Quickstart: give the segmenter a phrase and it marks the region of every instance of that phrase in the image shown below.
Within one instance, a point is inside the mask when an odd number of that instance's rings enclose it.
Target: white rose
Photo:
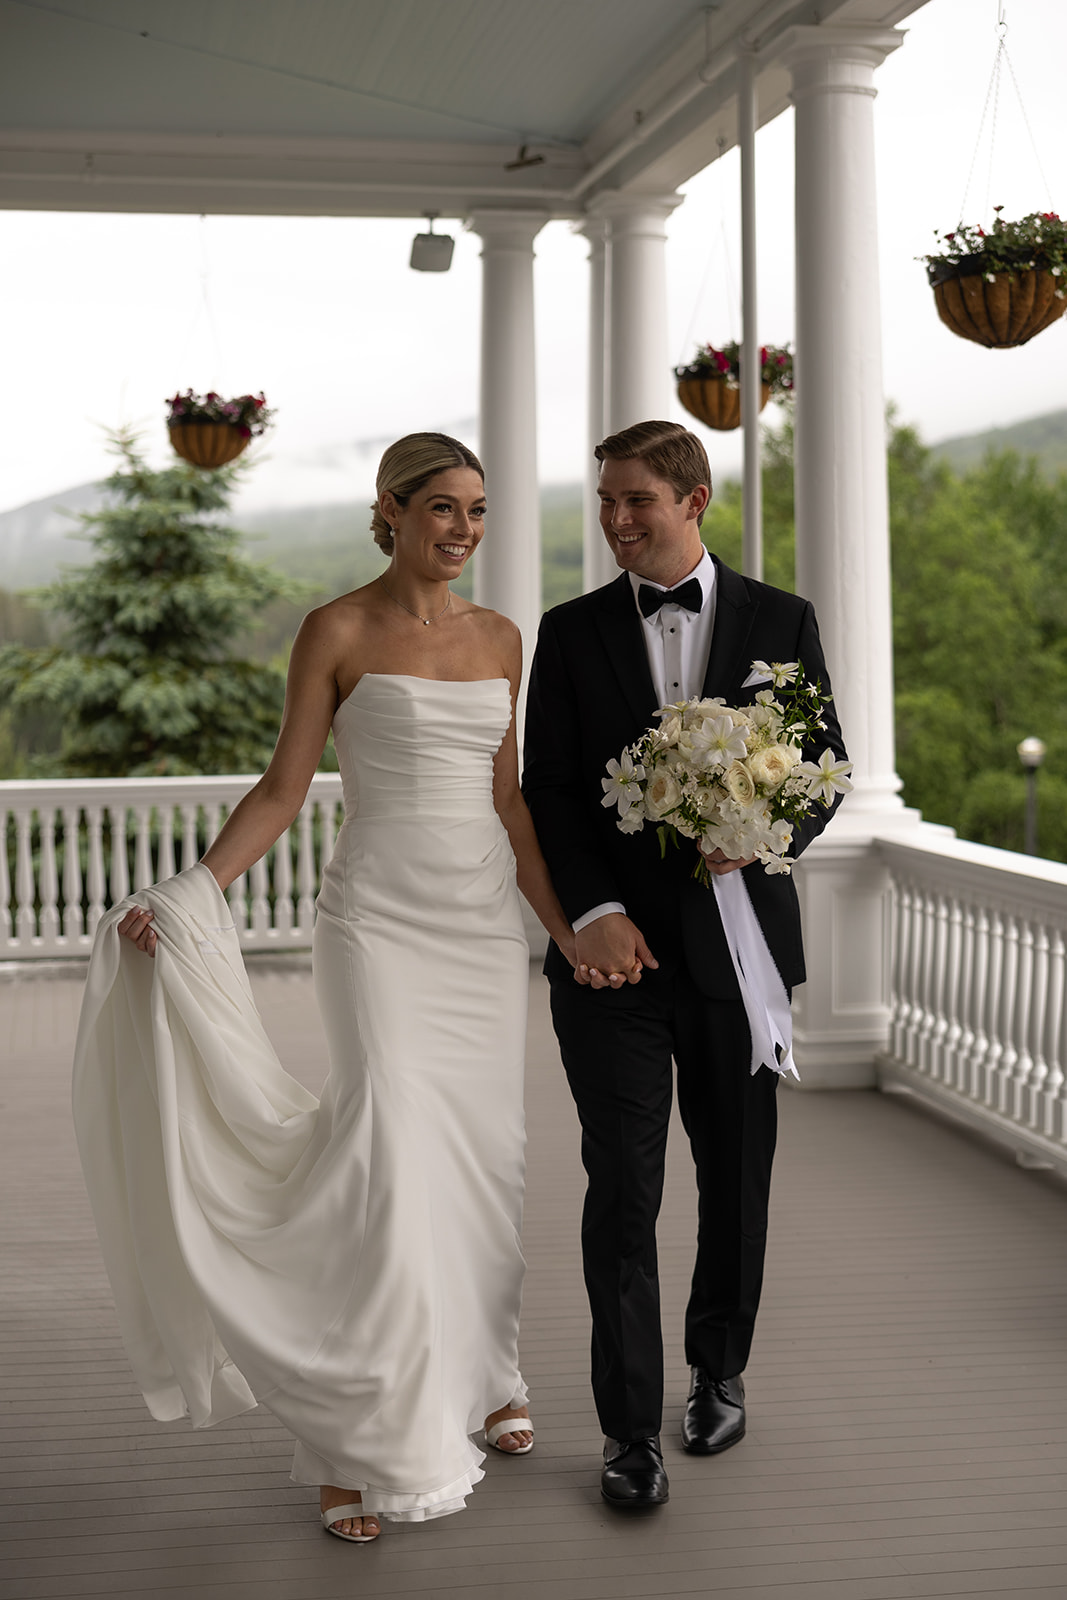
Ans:
[[[663,719],[655,735],[657,745],[661,747],[668,746],[672,747],[677,746],[682,730],[682,720],[680,714],[672,713]]]
[[[755,782],[772,791],[777,791],[790,775],[799,759],[799,752],[792,745],[772,745],[756,751],[748,758],[748,767]]]
[[[645,795],[645,809],[650,819],[661,818],[680,802],[682,797],[680,784],[670,771],[659,770],[647,784]]]
[[[748,805],[755,797],[755,786],[752,775],[749,770],[741,761],[735,760],[725,771],[722,776],[722,781],[731,798],[740,805]]]

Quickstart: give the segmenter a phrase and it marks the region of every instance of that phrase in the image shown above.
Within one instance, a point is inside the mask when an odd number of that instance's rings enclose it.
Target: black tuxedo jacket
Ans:
[[[633,994],[683,968],[708,998],[736,998],[739,992],[712,889],[691,879],[697,846],[685,839],[662,860],[655,825],[647,823],[641,833],[624,835],[617,829],[618,810],[602,806],[605,766],[656,721],[657,702],[630,580],[625,572],[612,584],[550,610],[542,619],[528,692],[523,789],[561,904],[570,920],[609,900],[623,903],[659,962],[662,976],[648,969]],[[716,613],[703,693],[735,706],[752,703],[758,688],[741,689],[755,659],[802,662],[805,676],[831,689],[811,602],[742,576],[716,559]],[[791,875],[770,875],[757,863],[744,870],[746,884],[771,953],[788,989],[805,978],[798,899]],[[805,751],[805,759],[817,759],[827,744],[841,760],[846,752],[831,703],[825,709],[826,730]],[[823,828],[832,811],[817,803],[810,818],[795,831],[790,855],[796,857]],[[571,980],[570,967],[552,944],[544,968],[550,978]]]

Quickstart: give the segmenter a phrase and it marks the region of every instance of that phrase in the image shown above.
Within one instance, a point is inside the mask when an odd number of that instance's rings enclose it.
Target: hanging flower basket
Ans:
[[[266,406],[265,395],[243,395],[227,401],[211,390],[202,398],[189,390],[168,400],[168,431],[172,447],[180,457],[196,467],[206,470],[217,469],[236,459],[244,450],[253,437],[264,432],[274,413]]]
[[[740,346],[731,341],[719,349],[706,345],[689,365],[675,368],[679,401],[688,412],[707,426],[718,431],[732,431],[741,425]],[[761,390],[759,410],[763,410],[770,398],[785,399],[793,393],[792,356],[787,347],[761,347]]]
[[[957,335],[992,349],[1021,346],[1060,318],[1067,309],[1067,229],[1056,213],[1033,213],[1016,223],[1005,223],[998,214],[989,234],[980,227],[961,226],[953,233],[942,236],[945,248],[924,258],[939,317]]]

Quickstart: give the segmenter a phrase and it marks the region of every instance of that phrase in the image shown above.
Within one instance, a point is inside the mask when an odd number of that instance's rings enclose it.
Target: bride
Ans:
[[[510,620],[456,596],[450,588],[483,537],[486,508],[481,464],[464,445],[441,434],[417,433],[392,444],[381,461],[371,528],[391,563],[379,579],[308,614],[294,643],[278,745],[264,776],[236,807],[199,865],[108,914],[91,973],[76,1062],[75,1109],[82,1160],[129,1353],[153,1414],[207,1424],[262,1401],[296,1436],[293,1481],[320,1485],[323,1527],[359,1542],[377,1536],[382,1520],[419,1521],[461,1509],[485,1459],[470,1435],[513,1455],[527,1452],[534,1437],[516,1354],[523,1267],[519,1242],[523,1173],[522,1076],[528,961],[515,882],[572,964],[575,940],[552,888],[518,784],[514,712],[521,671],[520,635]],[[268,850],[299,813],[331,727],[342,777],[346,815],[318,897],[312,965],[332,1065],[320,1106],[280,1070],[254,1014],[222,892]],[[122,1063],[131,1055],[151,1078],[150,1095]],[[142,1151],[161,1145],[157,1168]],[[244,1019],[234,1045],[233,1007]]]

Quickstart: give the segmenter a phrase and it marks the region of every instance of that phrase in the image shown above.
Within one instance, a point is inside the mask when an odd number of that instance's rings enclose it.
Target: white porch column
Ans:
[[[831,25],[793,29],[786,44],[796,110],[796,473],[797,589],[815,604],[856,785],[839,815],[805,856],[796,874],[804,920],[809,980],[798,992],[795,1014],[797,1060],[806,1087],[868,1086],[875,1082],[874,1055],[886,1040],[889,1018],[889,882],[869,843],[875,833],[916,821],[902,806],[894,764],[894,723],[887,483],[876,216],[874,126],[874,70],[904,37],[888,27]]]
[[[587,426],[588,433],[583,502],[583,591],[588,592],[605,584],[619,574],[599,524],[599,503],[596,491],[598,464],[593,455],[594,448],[606,434],[607,396],[609,381],[609,345],[606,321],[610,290],[609,280],[608,225],[603,217],[589,216],[575,229],[589,240],[589,312]]]
[[[795,29],[789,54],[796,111],[796,488],[797,588],[815,604],[833,674],[837,704],[855,768],[850,810],[880,813],[900,807],[894,763],[892,647],[884,397],[882,375],[874,133],[874,70],[903,37],[892,29],[826,26]]]
[[[476,212],[467,225],[482,238],[481,384],[480,389],[480,454],[485,470],[489,513],[486,536],[475,557],[474,591],[477,602],[512,617],[522,631],[524,664],[528,672],[541,611],[540,514],[536,435],[536,384],[533,266],[535,237],[547,220],[543,213],[505,210]]]
[[[607,305],[607,359],[609,375],[604,434],[617,432],[639,421],[666,418],[670,407],[672,376],[668,340],[665,250],[665,220],[682,200],[680,195],[634,195],[612,192],[599,195],[590,208],[593,215],[605,219],[608,227]]]

